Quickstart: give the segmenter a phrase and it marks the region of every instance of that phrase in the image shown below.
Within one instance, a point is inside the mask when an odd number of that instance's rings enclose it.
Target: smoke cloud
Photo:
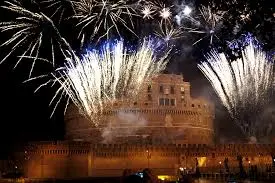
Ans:
[[[102,131],[103,144],[104,143],[110,143],[114,142],[117,138],[122,137],[129,137],[138,136],[137,131],[141,128],[147,125],[147,120],[139,113],[130,112],[122,110],[120,110],[117,114],[110,119],[107,125]]]

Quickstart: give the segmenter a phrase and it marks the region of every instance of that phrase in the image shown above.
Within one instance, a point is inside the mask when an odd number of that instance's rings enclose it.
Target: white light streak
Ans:
[[[163,8],[160,12],[160,16],[162,19],[167,20],[171,18],[172,14],[170,10],[170,8]]]
[[[149,19],[153,19],[153,15],[155,12],[154,7],[151,5],[145,5],[142,10],[141,12],[142,12],[144,20],[145,18]]]
[[[220,54],[213,50],[207,56],[207,61],[200,63],[198,67],[209,81],[224,105],[247,137],[255,136],[257,133],[257,121],[254,116],[259,113],[264,105],[268,100],[268,93],[273,81],[273,65],[274,63],[268,60],[266,53],[259,49],[251,43],[243,50],[241,58],[231,62],[226,57],[224,53]]]
[[[109,38],[110,32],[114,29],[116,33],[120,36],[120,32],[119,27],[122,26],[128,30],[135,35],[136,35],[133,30],[134,25],[132,21],[132,16],[137,16],[136,12],[132,4],[126,4],[129,2],[122,0],[117,1],[119,2],[114,3],[107,0],[98,1],[84,0],[80,0],[74,3],[74,8],[76,13],[73,17],[79,20],[77,26],[81,27],[79,34],[79,38],[85,36],[85,34],[90,35],[90,39],[95,39],[93,38],[98,37],[98,41],[104,37]],[[93,27],[92,32],[90,31],[89,26]],[[89,30],[89,32],[86,31]]]
[[[61,100],[56,99],[59,94],[60,98],[67,96],[77,106],[81,113],[89,119],[94,125],[98,125],[100,122],[99,118],[108,107],[112,107],[114,103],[123,100],[130,100],[137,95],[143,84],[156,74],[157,74],[165,68],[167,61],[168,52],[158,60],[154,52],[154,46],[152,41],[144,40],[143,44],[139,47],[137,51],[133,52],[124,47],[123,41],[119,41],[114,44],[106,44],[101,51],[94,50],[89,52],[81,58],[76,58],[74,59],[68,58],[64,69],[59,69],[58,74],[53,74],[54,78],[53,82],[61,84],[52,100],[52,102],[57,100],[55,108]]]

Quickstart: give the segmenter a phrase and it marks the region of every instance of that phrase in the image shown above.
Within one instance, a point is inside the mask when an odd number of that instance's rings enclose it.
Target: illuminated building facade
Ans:
[[[108,143],[138,143],[161,144],[212,144],[214,133],[213,129],[214,109],[213,105],[202,98],[198,99],[192,98],[190,94],[190,82],[184,82],[182,75],[162,74],[154,78],[149,82],[145,84],[137,98],[128,103],[120,102],[114,103],[111,110],[106,111],[98,127],[92,126],[90,122],[79,114],[75,108],[71,107],[65,118],[66,130],[66,139],[71,140],[85,141],[97,143],[99,142]]]
[[[30,143],[22,155],[24,162],[22,167],[25,175],[31,178],[69,178],[92,177],[104,177],[121,176],[124,169],[131,169],[134,171],[139,171],[147,167],[151,168],[156,175],[169,176],[174,176],[178,174],[179,169],[184,169],[193,170],[195,166],[199,166],[202,173],[207,172],[219,172],[224,166],[224,160],[228,157],[228,162],[231,172],[238,171],[238,163],[236,156],[242,156],[245,167],[255,164],[265,166],[272,162],[272,153],[275,149],[275,145],[235,145],[231,144],[225,145],[214,145],[213,140],[214,132],[213,128],[214,108],[212,104],[203,99],[195,99],[190,96],[190,83],[183,81],[183,77],[179,75],[167,74],[161,74],[145,84],[136,99],[126,103],[120,102],[114,103],[112,109],[105,112],[98,127],[92,126],[90,122],[79,114],[77,110],[71,106],[68,111],[65,117],[66,131],[66,141],[56,142],[46,142]]]

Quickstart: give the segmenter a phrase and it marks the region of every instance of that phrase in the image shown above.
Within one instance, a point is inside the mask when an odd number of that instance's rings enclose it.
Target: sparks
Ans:
[[[51,19],[41,12],[35,13],[26,9],[18,2],[13,3],[6,1],[7,6],[3,6],[1,7],[13,12],[19,14],[15,21],[3,22],[0,25],[0,29],[2,32],[9,31],[17,31],[12,35],[13,36],[0,46],[6,46],[13,45],[10,52],[4,57],[0,63],[4,62],[10,55],[21,47],[26,46],[26,48],[22,54],[20,55],[15,67],[18,65],[23,58],[27,58],[32,60],[32,65],[30,71],[29,76],[30,78],[37,60],[41,60],[54,63],[54,59],[51,62],[45,59],[39,58],[42,42],[49,41],[43,37],[49,37],[47,33],[47,29],[53,30],[53,34],[50,36],[50,43],[52,46],[52,54],[54,58],[54,48],[53,42],[57,40],[58,47],[62,49],[60,45],[62,41],[63,44],[65,40],[61,36],[53,23]],[[69,45],[66,43],[67,47]]]
[[[143,18],[152,19],[153,19],[153,16],[152,15],[155,11],[152,5],[145,5],[142,10],[141,13],[142,11],[143,17]]]
[[[238,125],[247,137],[256,136],[260,132],[256,130],[260,128],[257,123],[256,116],[268,100],[268,92],[271,87],[273,80],[273,62],[269,61],[266,53],[252,43],[251,41],[244,49],[242,52],[242,58],[236,60],[232,62],[228,61],[224,53],[220,54],[213,50],[206,56],[207,60],[198,65],[199,68],[210,82],[223,104],[227,109]]]
[[[63,20],[67,17],[64,17],[65,12],[73,8],[73,1],[69,0],[43,0],[39,3],[46,6],[45,8],[47,9],[51,9],[52,10],[52,14],[50,16],[51,19],[55,17],[58,19],[58,23],[60,24],[62,20]]]
[[[153,41],[145,39],[142,45],[135,52],[131,51],[125,47],[123,41],[118,41],[113,44],[109,43],[103,46],[102,50],[98,51],[94,50],[88,52],[80,58],[73,59],[68,58],[64,69],[60,69],[54,76],[54,82],[60,84],[60,87],[57,91],[52,101],[56,100],[56,98],[60,93],[60,97],[68,96],[71,101],[78,107],[82,114],[86,116],[95,125],[99,125],[100,121],[99,118],[102,114],[104,110],[113,105],[115,102],[123,100],[130,100],[135,97],[141,88],[141,86],[153,76],[163,70],[167,63],[167,53],[159,58],[155,56]],[[58,100],[55,106],[57,106],[60,100]]]
[[[81,27],[78,38],[79,37],[85,38],[86,34],[90,35],[90,39],[95,39],[93,38],[98,37],[98,41],[104,37],[109,38],[111,31],[114,29],[116,33],[120,36],[119,24],[125,28],[135,35],[133,29],[134,25],[132,19],[133,16],[137,16],[136,12],[132,5],[127,3],[126,1],[121,0],[116,3],[111,2],[102,0],[100,2],[88,0],[81,0],[77,2],[74,2],[74,8],[76,13],[73,17],[79,20],[77,26]],[[90,26],[94,27],[92,33],[88,32],[85,32]]]
[[[159,22],[159,28],[155,33],[156,36],[161,38],[162,39],[167,42],[168,41],[175,40],[183,37],[183,32],[181,28],[176,28],[175,29],[173,25],[169,23],[165,23],[161,22],[160,24]]]
[[[214,37],[215,38],[219,39],[216,33],[221,28],[222,24],[222,19],[226,12],[225,11],[221,11],[213,12],[211,8],[208,6],[209,7],[201,6],[203,7],[199,9],[200,13],[200,20],[196,20],[195,23],[195,28],[194,28],[189,29],[189,32],[193,33],[204,34],[204,36],[196,41],[193,45],[197,44],[199,42],[208,37],[210,38],[210,43],[212,46],[213,42]]]
[[[165,20],[167,20],[167,19],[171,18],[172,12],[171,14],[170,8],[163,8],[160,12],[160,17]]]

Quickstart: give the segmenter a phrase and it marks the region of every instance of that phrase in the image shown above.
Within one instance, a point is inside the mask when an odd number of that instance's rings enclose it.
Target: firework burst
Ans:
[[[183,37],[183,32],[181,28],[182,27],[174,28],[174,27],[172,24],[168,23],[164,23],[160,22],[159,24],[159,28],[156,32],[155,30],[155,35],[160,38],[164,40],[166,42],[173,40],[175,40]]]
[[[51,16],[50,14],[50,18],[52,18],[56,16],[58,19],[58,21],[59,25],[64,18],[64,15],[67,10],[68,12],[68,9],[72,9],[73,7],[73,1],[69,0],[46,0],[39,2],[47,7],[45,8],[53,10]]]
[[[220,11],[214,12],[209,6],[207,7],[203,6],[199,9],[200,13],[199,20],[193,19],[192,17],[192,21],[195,25],[195,28],[193,28],[189,29],[189,32],[194,33],[201,34],[205,35],[203,37],[199,39],[194,43],[192,44],[194,45],[201,41],[202,40],[209,37],[210,39],[210,44],[214,43],[213,42],[214,37],[215,38],[219,39],[216,33],[217,33],[219,29],[221,29],[223,23],[222,20],[226,12],[224,11]]]
[[[4,22],[0,23],[0,29],[2,32],[11,31],[15,32],[12,37],[2,44],[1,46],[6,46],[13,45],[10,52],[2,59],[1,63],[7,59],[10,55],[21,47],[27,47],[24,51],[19,57],[19,59],[15,65],[15,68],[19,63],[24,58],[32,59],[33,62],[30,71],[30,77],[34,67],[37,60],[46,60],[39,57],[42,41],[44,41],[49,33],[53,32],[54,36],[50,38],[51,46],[55,40],[62,40],[62,39],[58,31],[55,27],[53,23],[50,18],[48,18],[45,14],[41,13],[35,13],[28,10],[23,7],[20,2],[16,1],[14,2],[16,3],[6,2],[7,5],[1,7],[6,9],[19,15],[14,21]],[[52,45],[52,57],[54,58],[54,48]],[[54,63],[54,59],[51,61]]]
[[[128,4],[125,0],[120,0],[115,3],[109,1],[101,0],[103,1],[84,0],[80,0],[73,3],[76,14],[73,17],[79,20],[77,26],[81,27],[79,34],[79,38],[81,37],[84,42],[86,34],[90,34],[90,39],[94,39],[97,36],[99,40],[106,36],[108,39],[111,33],[111,30],[115,29],[115,31],[120,37],[120,31],[119,26],[123,26],[125,28],[135,35],[133,29],[134,25],[132,19],[133,16],[137,16],[136,12],[134,8],[133,4]],[[91,26],[93,26],[92,33],[85,31]],[[98,35],[99,31],[103,31],[105,33]],[[130,23],[130,26],[127,24]]]
[[[144,82],[148,81],[150,78],[164,69],[167,63],[167,54],[159,58],[155,56],[153,42],[150,40],[144,40],[143,44],[135,51],[131,51],[124,47],[123,41],[118,41],[113,44],[109,43],[103,46],[102,50],[98,51],[95,50],[89,51],[81,58],[72,59],[68,57],[65,67],[58,70],[57,74],[53,74],[54,78],[53,83],[60,83],[60,87],[53,98],[52,102],[57,100],[55,107],[56,108],[62,97],[66,96],[79,108],[80,112],[93,122],[93,124],[97,125],[101,122],[98,119],[107,108],[112,106],[114,102],[122,100],[130,100],[136,96]],[[49,84],[51,82],[49,81],[42,86]],[[59,99],[56,98],[60,95]]]
[[[225,54],[219,54],[215,51],[211,51],[207,56],[207,60],[198,65],[199,68],[210,82],[222,102],[243,132],[249,137],[257,135],[257,122],[256,117],[262,109],[264,104],[268,101],[268,92],[271,86],[273,79],[273,62],[269,61],[267,55],[261,49],[250,42],[244,49],[242,52],[242,58],[236,60],[231,62],[227,60]]]
[[[141,13],[142,13],[144,19],[153,19],[153,16],[156,11],[153,5],[144,5],[146,6],[142,7]]]

